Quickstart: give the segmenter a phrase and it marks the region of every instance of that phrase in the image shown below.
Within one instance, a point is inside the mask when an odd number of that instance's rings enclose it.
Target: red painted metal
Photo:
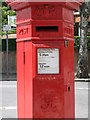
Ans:
[[[25,2],[27,3],[19,2],[14,2],[16,1],[8,3],[9,4],[13,10],[14,8],[17,12],[17,108],[18,118],[75,118],[75,106],[74,85],[74,28],[74,24],[73,9],[77,9],[79,5],[79,3],[72,2],[72,3],[67,2],[67,3],[60,2],[58,3],[43,3]],[[59,51],[59,63],[58,65],[59,69],[59,73],[55,74],[38,74],[38,52],[37,54],[39,48],[44,49],[58,49]]]

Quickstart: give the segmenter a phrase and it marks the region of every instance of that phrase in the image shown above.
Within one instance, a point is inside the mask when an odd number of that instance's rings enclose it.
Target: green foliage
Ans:
[[[74,48],[75,50],[79,49],[79,47],[80,37],[78,36],[74,36]],[[90,49],[90,36],[87,36],[87,45],[89,51]]]
[[[1,10],[2,8],[2,22],[3,26],[5,24],[7,24],[8,20],[8,15],[12,16],[17,14],[16,13],[16,12],[11,10],[9,6],[6,6],[6,4],[3,4]]]
[[[11,29],[13,30],[9,31],[8,30],[8,34],[16,34],[16,30]],[[6,35],[6,32],[4,30],[1,35]]]
[[[88,31],[87,36],[90,36],[90,31]]]
[[[2,4],[2,7],[0,7],[0,11],[2,12],[2,28],[3,26],[3,25],[8,24],[8,15],[11,16],[17,15],[16,14],[16,12],[11,10],[12,9],[8,6],[7,5],[4,1]],[[14,33],[12,32],[16,33],[15,30],[13,30],[8,33]],[[3,33],[1,35],[5,34],[5,32],[1,32]]]

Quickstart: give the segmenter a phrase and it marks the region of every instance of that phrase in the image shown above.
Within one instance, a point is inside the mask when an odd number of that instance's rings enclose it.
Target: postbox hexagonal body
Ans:
[[[17,13],[17,106],[18,118],[75,118],[75,107],[74,84],[74,22],[73,9],[77,9],[79,5],[78,3],[62,2],[58,2],[54,3],[50,2],[45,3],[41,2],[38,3],[34,2],[14,2],[16,1],[8,3],[12,9],[15,9]]]

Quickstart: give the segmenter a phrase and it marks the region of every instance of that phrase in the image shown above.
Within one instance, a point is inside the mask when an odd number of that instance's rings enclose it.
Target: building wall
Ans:
[[[16,73],[16,51],[9,51],[9,53],[8,58],[9,56],[8,63],[9,64],[8,68],[10,75],[12,73]],[[6,72],[6,51],[5,51],[3,52],[2,53],[2,71],[4,75]]]
[[[11,74],[12,73],[16,73],[16,52],[14,51],[9,51],[9,73]],[[2,52],[2,68],[3,68],[2,72],[5,73],[6,73],[6,51]],[[75,60],[75,73],[77,69],[78,58],[79,54],[78,51],[75,51],[74,55],[75,57],[74,56]],[[90,74],[90,49],[88,52],[88,60],[89,62],[88,61],[89,72]]]

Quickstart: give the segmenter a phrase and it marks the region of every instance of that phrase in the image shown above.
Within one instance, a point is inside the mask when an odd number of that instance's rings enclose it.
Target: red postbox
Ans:
[[[9,7],[10,5],[12,9],[16,10],[17,18],[17,106],[18,118],[75,118],[75,110],[74,87],[74,22],[73,9],[78,9],[79,3],[80,2],[36,2],[21,2],[11,1],[13,2],[9,2]]]

